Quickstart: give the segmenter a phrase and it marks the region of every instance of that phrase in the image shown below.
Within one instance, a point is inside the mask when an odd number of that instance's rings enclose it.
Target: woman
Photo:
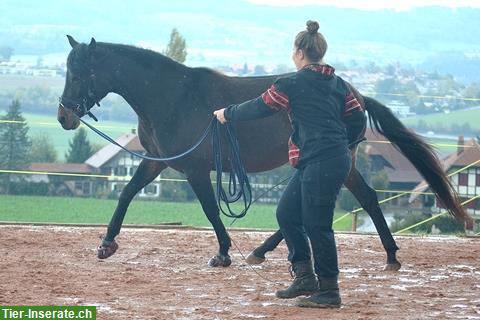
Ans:
[[[336,198],[351,166],[351,158],[348,146],[348,136],[352,134],[358,136],[358,131],[363,129],[365,121],[363,110],[343,80],[335,75],[333,67],[322,62],[327,49],[327,44],[322,34],[318,33],[319,23],[312,21],[307,21],[307,30],[299,33],[294,40],[293,60],[298,71],[292,75],[277,79],[273,85],[258,98],[213,112],[220,122],[249,120],[268,116],[282,110],[288,112],[292,124],[293,132],[289,142],[289,162],[297,169],[292,177],[281,198],[276,213],[279,226],[289,249],[289,260],[292,264],[295,278],[291,286],[284,290],[277,291],[276,296],[280,298],[292,298],[302,295],[310,295],[300,299],[296,304],[303,307],[339,307],[341,303],[338,284],[338,265],[336,247],[332,225]],[[314,264],[312,269],[312,251]]]

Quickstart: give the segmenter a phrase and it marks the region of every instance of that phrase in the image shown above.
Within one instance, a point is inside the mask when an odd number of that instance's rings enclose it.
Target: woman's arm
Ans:
[[[359,102],[353,94],[350,91],[345,100],[345,107],[344,111],[343,120],[345,124],[347,132],[347,136],[349,145],[353,143],[359,143],[363,137],[366,127],[366,118],[364,110]]]
[[[261,96],[254,99],[244,102],[240,104],[231,105],[225,109],[225,119],[228,121],[244,121],[249,120],[266,117],[272,115],[278,111],[272,108],[265,104]]]
[[[229,107],[215,111],[214,113],[222,124],[227,121],[244,121],[266,117],[272,115],[281,110],[285,110],[289,108],[288,96],[284,93],[278,90],[276,85],[274,84],[260,96],[254,99],[239,104],[231,105]]]

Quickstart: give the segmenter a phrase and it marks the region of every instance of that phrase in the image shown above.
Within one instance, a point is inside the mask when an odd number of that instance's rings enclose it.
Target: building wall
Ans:
[[[131,155],[124,151],[121,151],[101,168],[100,169],[102,173],[112,176],[108,180],[107,189],[119,195],[128,182],[132,177],[140,165],[141,159]],[[161,181],[160,183],[161,175],[140,191],[137,196],[144,198],[156,198],[160,197],[161,191]]]
[[[463,171],[456,174],[449,178],[454,188],[457,192],[462,202],[466,201],[480,194],[480,167],[472,167],[468,169]],[[467,212],[471,214],[480,215],[480,199],[476,199],[464,205],[464,207],[467,208]],[[454,172],[457,170],[461,169],[461,167],[452,167],[448,172]],[[441,210],[441,206],[436,200],[435,207],[439,212]]]

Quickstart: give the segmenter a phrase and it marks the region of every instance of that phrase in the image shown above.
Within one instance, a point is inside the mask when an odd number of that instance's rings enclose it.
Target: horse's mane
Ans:
[[[129,45],[122,44],[108,43],[99,42],[99,44],[106,47],[106,49],[118,52],[122,52],[122,55],[130,58],[138,62],[145,61],[156,61],[160,63],[165,63],[178,66],[185,68],[193,69],[201,73],[236,79],[237,78],[246,78],[239,76],[230,76],[226,75],[220,71],[211,68],[205,67],[199,67],[191,68],[172,59],[158,52],[152,50]],[[275,78],[281,75],[263,75],[261,76],[254,76],[248,78],[264,79],[268,79]],[[139,56],[144,58],[139,60]]]
[[[158,52],[152,50],[124,44],[109,43],[103,42],[98,42],[97,44],[98,48],[102,48],[108,52],[121,53],[122,56],[130,59],[144,66],[145,67],[150,68],[154,65],[158,64],[174,66],[181,68],[189,68],[184,65]]]

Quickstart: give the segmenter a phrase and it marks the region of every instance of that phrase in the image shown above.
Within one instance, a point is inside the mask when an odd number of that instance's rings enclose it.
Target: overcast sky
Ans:
[[[480,8],[480,0],[369,0],[365,1],[351,0],[246,0],[252,3],[276,6],[292,6],[315,5],[327,5],[332,6],[354,8],[366,10],[379,10],[383,9],[406,10],[410,9],[414,7],[429,6],[435,5],[453,8],[466,7],[473,7]]]

